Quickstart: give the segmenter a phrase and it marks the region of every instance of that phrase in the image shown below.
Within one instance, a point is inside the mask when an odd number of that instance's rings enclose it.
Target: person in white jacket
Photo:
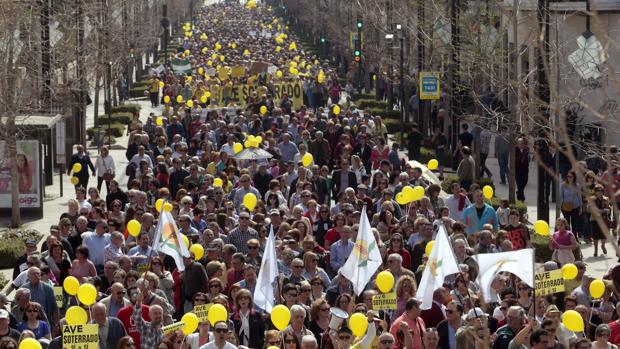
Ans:
[[[97,177],[97,188],[100,193],[101,191],[102,184],[105,180],[106,186],[106,191],[109,192],[109,185],[110,181],[114,178],[115,174],[115,164],[113,158],[109,154],[109,148],[106,146],[102,146],[96,160],[95,166]]]

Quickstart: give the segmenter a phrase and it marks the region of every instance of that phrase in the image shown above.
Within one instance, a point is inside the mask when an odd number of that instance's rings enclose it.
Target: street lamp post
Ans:
[[[537,14],[539,27],[539,40],[541,40],[538,52],[536,56],[537,72],[537,78],[538,82],[537,86],[538,110],[540,117],[541,126],[539,132],[536,150],[539,157],[537,192],[537,219],[549,221],[549,196],[545,187],[547,183],[549,174],[546,171],[544,162],[548,156],[548,148],[546,138],[545,129],[548,125],[549,117],[549,104],[550,100],[549,85],[547,77],[546,67],[548,67],[549,39],[549,0],[538,0]]]
[[[400,85],[399,90],[400,98],[401,120],[401,129],[400,146],[403,150],[404,136],[404,124],[406,117],[406,105],[405,101],[404,80],[404,32],[402,31],[402,27],[399,23],[396,28],[400,33],[400,60],[399,64],[400,72]]]

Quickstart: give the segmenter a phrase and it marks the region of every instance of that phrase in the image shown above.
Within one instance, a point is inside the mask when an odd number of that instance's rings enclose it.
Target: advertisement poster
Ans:
[[[17,160],[19,180],[14,182],[11,178],[10,170],[11,164],[10,159],[6,149],[6,142],[0,142],[0,153],[3,160],[0,163],[0,208],[11,208],[11,193],[13,185],[18,185],[19,189],[20,205],[21,208],[41,208],[41,179],[40,156],[40,150],[38,141],[34,140],[17,140]]]

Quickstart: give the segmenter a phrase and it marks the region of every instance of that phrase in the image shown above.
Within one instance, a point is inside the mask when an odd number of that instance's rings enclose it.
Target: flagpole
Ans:
[[[534,284],[532,296],[532,300],[533,316],[534,320],[536,317],[536,279],[535,260],[535,253],[532,253],[532,269]]]

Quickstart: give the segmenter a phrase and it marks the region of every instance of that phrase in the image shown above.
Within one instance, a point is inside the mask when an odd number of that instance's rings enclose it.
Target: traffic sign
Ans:
[[[419,98],[422,100],[435,100],[440,99],[440,85],[439,74],[436,72],[421,72],[419,75],[419,88],[420,94]]]

